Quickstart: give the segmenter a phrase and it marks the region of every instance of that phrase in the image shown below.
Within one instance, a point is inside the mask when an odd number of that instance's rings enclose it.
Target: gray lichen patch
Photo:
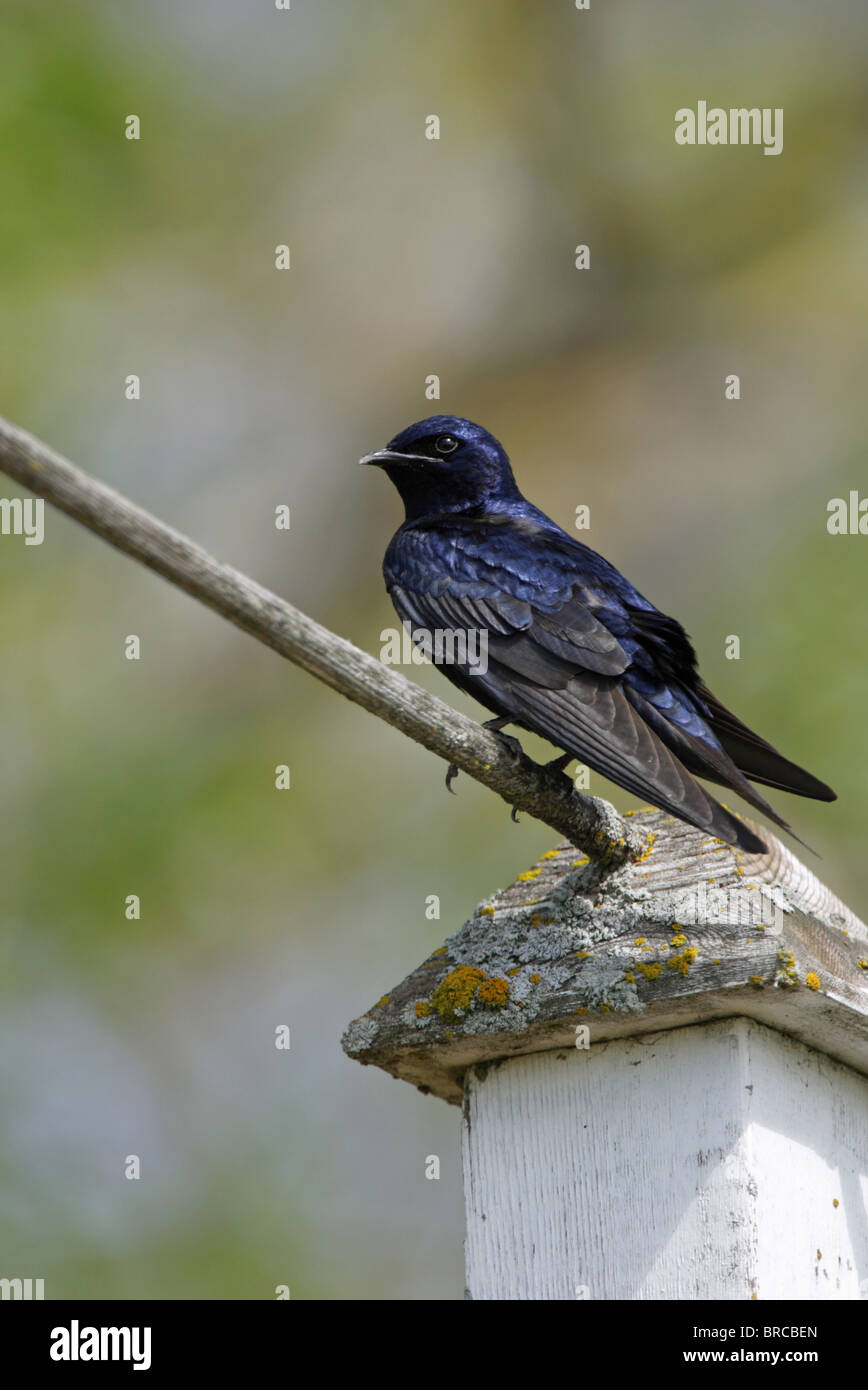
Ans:
[[[466,1066],[543,1049],[575,1045],[576,1025],[586,1026],[594,1042],[741,1013],[808,1039],[825,1031],[834,1040],[827,1050],[851,1064],[867,1050],[865,1023],[868,1008],[867,929],[775,840],[768,857],[751,859],[654,811],[637,813],[634,824],[649,848],[638,860],[606,873],[566,843],[548,852],[507,887],[479,905],[473,915],[367,1015],[349,1027],[343,1044],[350,1054],[455,1102]]]
[[[378,1035],[379,1029],[377,1022],[373,1018],[364,1017],[353,1020],[348,1026],[343,1036],[342,1043],[345,1052],[352,1056],[360,1055],[367,1051],[374,1043]]]

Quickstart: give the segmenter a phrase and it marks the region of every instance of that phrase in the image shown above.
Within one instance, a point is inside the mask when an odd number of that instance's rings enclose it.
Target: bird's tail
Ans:
[[[838,799],[832,789],[804,769],[785,758],[772,746],[744,724],[724,706],[702,682],[697,683],[697,693],[708,710],[708,722],[732,762],[750,780],[772,788],[808,798],[830,802]],[[765,805],[757,807],[769,814]]]
[[[812,853],[817,853],[800,838],[752,784],[745,772],[732,757],[723,742],[718,730],[714,728],[715,741],[703,739],[666,719],[659,710],[636,691],[628,688],[629,701],[689,773],[735,792]],[[756,841],[756,836],[743,826],[734,840],[716,828],[714,834],[745,849],[745,838]],[[722,817],[728,817],[737,826],[741,825],[729,811],[709,796],[719,826]],[[762,743],[746,726],[741,726],[750,737]],[[728,714],[715,698],[711,697],[718,709]],[[760,852],[753,846],[748,853]],[[703,701],[708,700],[703,687]],[[710,714],[707,723],[713,728]],[[690,819],[681,811],[683,818]],[[773,753],[770,745],[765,745]]]

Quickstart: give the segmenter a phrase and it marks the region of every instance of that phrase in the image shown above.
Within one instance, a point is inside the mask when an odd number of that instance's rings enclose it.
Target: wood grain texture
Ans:
[[[577,1026],[588,1026],[592,1043],[733,1016],[754,1018],[868,1074],[868,931],[859,919],[787,849],[771,837],[768,855],[749,857],[656,811],[642,811],[632,818],[649,848],[644,857],[606,874],[562,844],[488,901],[380,1004],[349,1026],[343,1043],[349,1054],[458,1105],[462,1100],[464,1073],[472,1064],[572,1045]]]
[[[743,1018],[520,1059],[468,1072],[463,1129],[467,1217],[467,1292],[473,1299],[858,1299],[868,1287],[868,1079],[781,1035]]]

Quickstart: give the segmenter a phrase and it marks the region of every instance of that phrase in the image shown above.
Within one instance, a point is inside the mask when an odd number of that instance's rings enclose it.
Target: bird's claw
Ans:
[[[482,725],[486,730],[494,734],[509,750],[516,760],[523,755],[523,748],[518,738],[503,732],[504,725],[511,721],[507,718],[503,717],[487,721]]]
[[[446,788],[453,795],[457,794],[452,787],[452,783],[459,773],[459,767],[454,763],[450,763],[447,770],[445,781]]]
[[[504,726],[512,721],[510,716],[501,716],[484,722],[483,727],[501,740],[516,760],[523,756],[523,749],[519,739],[514,736],[503,733]],[[511,821],[518,823],[517,807],[513,806],[511,810]]]
[[[573,756],[567,753],[559,756],[551,760],[544,765],[544,770],[555,773],[563,773]]]
[[[505,745],[516,760],[523,756],[523,749],[521,743],[517,737],[499,732],[497,736]]]

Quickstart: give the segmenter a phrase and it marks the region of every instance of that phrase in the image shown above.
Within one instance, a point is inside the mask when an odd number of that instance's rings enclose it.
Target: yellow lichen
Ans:
[[[528,882],[533,880],[540,874],[541,870],[538,867],[519,874],[517,877],[517,882]]]
[[[868,970],[868,960],[862,959],[857,962],[857,967],[861,970]]]
[[[538,973],[534,973],[529,976],[529,980],[532,984],[537,985],[541,982],[541,975]]]
[[[687,936],[682,933],[677,933],[671,940],[669,944],[674,947],[685,945],[687,941]]]
[[[781,951],[777,953],[777,958],[781,962],[780,973],[783,978],[778,979],[778,984],[788,986],[798,984],[799,980],[797,971],[795,967],[795,959],[792,953],[787,951]]]
[[[431,1012],[431,1005],[428,1001],[420,1000],[415,1003],[415,1012],[417,1017],[422,1018],[429,1016]]]
[[[756,975],[750,976],[750,983],[758,987],[762,987],[764,983],[761,976]]]
[[[520,973],[521,966],[517,966],[510,969],[506,972],[507,976],[512,977]]]
[[[663,967],[661,963],[656,962],[650,963],[639,963],[635,966],[643,975],[646,979],[651,980],[658,978],[662,971]]]
[[[626,971],[624,977],[624,981],[631,983],[635,983],[635,977],[631,971]]]
[[[500,977],[492,977],[484,980],[479,986],[477,992],[477,998],[484,1006],[492,1008],[501,1008],[509,1001],[510,989],[507,980]]]
[[[820,989],[821,982],[819,977],[816,972],[809,972],[805,978],[805,984],[811,989],[815,991]]]
[[[635,937],[634,940],[634,944],[638,946],[642,945],[646,942],[647,938],[645,937]]]
[[[485,1007],[502,1008],[509,1000],[510,988],[507,980],[500,977],[488,977],[484,971],[476,967],[462,965],[447,974],[431,995],[430,1004],[446,1022],[454,1022],[458,1015],[466,1013],[475,999]]]
[[[448,973],[432,993],[430,1003],[445,1021],[453,1022],[459,1010],[463,1012],[468,1009],[479,986],[486,977],[484,971],[475,967],[461,965]]]
[[[667,969],[677,971],[683,976],[687,977],[691,965],[698,955],[698,948],[692,947],[688,947],[678,956],[674,957],[667,962]]]
[[[648,836],[645,850],[641,855],[637,856],[636,863],[643,862],[650,858],[657,836],[657,832],[651,832]]]
[[[576,958],[582,959],[586,958],[590,956],[590,952],[586,951],[579,951],[575,953]]]
[[[479,915],[494,916],[494,910],[493,906],[489,905],[484,905],[479,910]]]
[[[389,1001],[389,995],[385,995],[372,1007],[376,1008],[380,1008],[386,1005]]]

